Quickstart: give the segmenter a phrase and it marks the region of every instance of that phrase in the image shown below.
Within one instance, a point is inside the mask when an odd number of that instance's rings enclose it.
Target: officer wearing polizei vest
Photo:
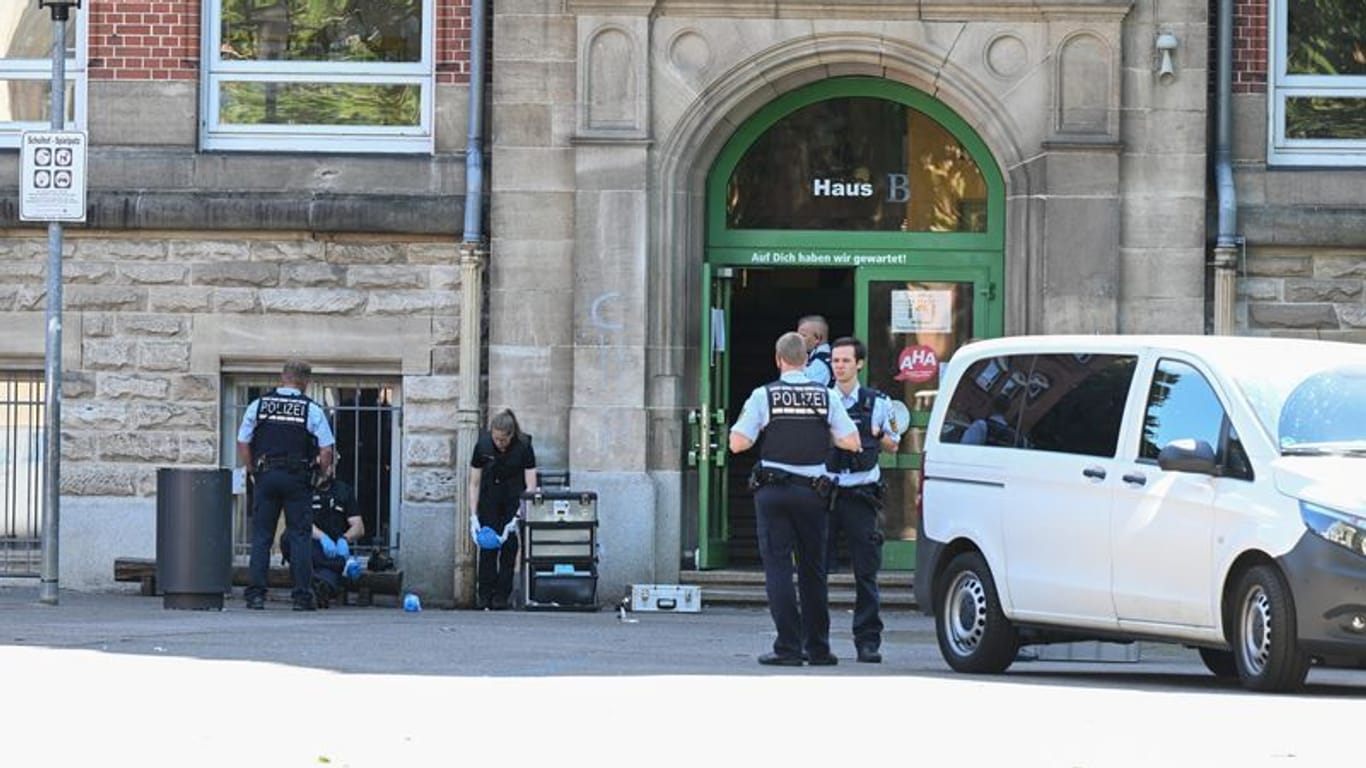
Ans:
[[[334,436],[321,407],[303,394],[311,375],[311,366],[305,361],[291,358],[283,367],[280,386],[249,404],[237,435],[237,458],[254,482],[251,547],[248,582],[244,595],[247,609],[264,609],[270,551],[280,513],[285,513],[286,528],[283,534],[293,552],[309,552],[311,534],[311,481],[314,471],[327,478],[333,473]],[[290,560],[293,610],[308,611],[316,608],[312,592],[312,558],[297,557]]]
[[[857,428],[842,408],[832,406],[829,388],[809,380],[803,372],[807,356],[803,338],[796,332],[782,334],[775,345],[775,361],[780,372],[780,379],[753,390],[728,437],[731,453],[747,451],[763,433],[760,455],[749,484],[755,499],[758,542],[764,569],[769,608],[777,633],[772,652],[759,656],[760,664],[791,666],[837,664],[829,646],[829,613],[824,550],[827,530],[827,502],[830,483],[824,467],[831,444],[852,452],[860,449]],[[796,555],[798,586],[796,594],[792,584],[794,551]]]
[[[831,449],[825,465],[834,484],[827,547],[827,571],[834,572],[841,533],[845,538],[856,590],[852,628],[857,660],[866,663],[880,663],[881,623],[877,575],[881,566],[883,535],[880,523],[883,490],[878,463],[879,450],[896,453],[900,437],[895,424],[890,423],[890,398],[877,390],[860,386],[858,376],[866,359],[866,346],[857,338],[843,337],[832,343],[832,364],[836,380],[830,396],[842,405],[858,428],[861,450],[857,453]]]

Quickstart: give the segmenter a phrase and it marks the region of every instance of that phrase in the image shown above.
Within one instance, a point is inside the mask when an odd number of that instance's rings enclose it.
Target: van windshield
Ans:
[[[1279,366],[1262,365],[1234,372],[1234,378],[1247,397],[1263,427],[1272,435],[1283,453],[1301,455],[1366,455],[1366,354],[1357,359],[1345,358],[1339,348],[1325,353],[1311,353],[1295,359],[1292,364]]]

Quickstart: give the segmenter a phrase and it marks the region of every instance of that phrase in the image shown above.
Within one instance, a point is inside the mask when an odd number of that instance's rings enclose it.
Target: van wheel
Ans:
[[[1206,648],[1198,648],[1199,655],[1206,668],[1218,678],[1234,678],[1238,676],[1238,671],[1233,652]]]
[[[1015,659],[1019,646],[1019,638],[1014,628],[1003,614],[992,575],[983,557],[977,552],[965,552],[953,558],[944,575],[947,587],[941,594],[936,615],[936,631],[942,656],[951,668],[958,672],[995,674],[1005,671]]]
[[[1294,604],[1288,587],[1277,570],[1267,564],[1251,567],[1240,579],[1235,595],[1236,601],[1232,637],[1237,673],[1245,687],[1251,690],[1275,692],[1293,691],[1301,687],[1307,675],[1310,662],[1308,655],[1299,650],[1295,632],[1296,622]]]

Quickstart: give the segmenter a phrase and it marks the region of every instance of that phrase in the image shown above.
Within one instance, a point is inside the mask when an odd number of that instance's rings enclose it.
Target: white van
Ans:
[[[1194,647],[1214,675],[1239,678],[1250,690],[1285,691],[1301,687],[1310,665],[1366,667],[1366,345],[1303,340],[1237,337],[1039,336],[985,340],[962,347],[950,360],[926,430],[915,589],[920,608],[935,616],[940,651],[953,670],[994,674],[1009,668],[1021,645],[1089,640],[1174,642]]]

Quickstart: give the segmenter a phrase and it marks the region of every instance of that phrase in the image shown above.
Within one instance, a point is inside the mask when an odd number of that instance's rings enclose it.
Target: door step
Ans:
[[[703,605],[767,606],[763,571],[747,569],[727,570],[685,571],[680,572],[680,583],[701,587]],[[914,593],[914,573],[907,571],[879,572],[880,603],[884,608],[912,610],[916,608]],[[829,576],[829,604],[835,608],[853,608],[855,596],[854,579],[849,572],[845,571]]]

